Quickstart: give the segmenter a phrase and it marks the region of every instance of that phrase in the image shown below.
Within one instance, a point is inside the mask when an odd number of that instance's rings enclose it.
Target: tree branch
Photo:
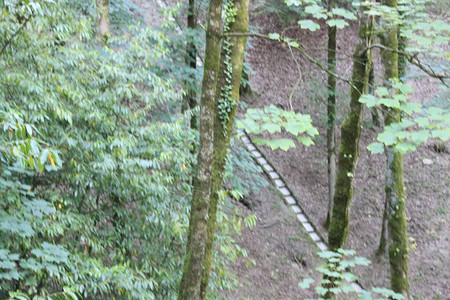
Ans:
[[[27,23],[32,17],[33,16],[32,14],[29,18],[25,19],[25,20],[22,24],[22,26],[18,28],[16,32],[12,35],[10,39],[6,41],[6,42],[3,46],[0,51],[0,56],[1,56],[8,46],[12,41],[25,27]]]
[[[352,84],[351,80],[342,77],[335,73],[330,71],[321,63],[312,57],[308,54],[306,52],[301,44],[297,47],[289,44],[290,42],[294,42],[296,40],[289,40],[284,38],[280,36],[278,40],[271,38],[267,35],[262,34],[258,33],[240,32],[230,32],[223,35],[224,36],[231,36],[238,37],[242,36],[257,37],[274,41],[279,41],[287,44],[290,48],[294,49],[302,55],[309,61],[315,65],[322,70],[338,79],[347,83],[356,90],[359,90]]]
[[[445,85],[447,87],[449,87],[449,84],[445,82],[445,80],[450,78],[450,76],[446,74],[441,75],[435,72],[432,67],[425,63],[422,63],[418,58],[419,53],[415,53],[411,54],[406,52],[400,51],[390,48],[387,47],[380,44],[374,44],[367,48],[367,50],[371,48],[379,48],[383,50],[394,52],[405,56],[410,63],[416,66],[425,73],[431,77],[435,78],[441,81],[441,83]]]

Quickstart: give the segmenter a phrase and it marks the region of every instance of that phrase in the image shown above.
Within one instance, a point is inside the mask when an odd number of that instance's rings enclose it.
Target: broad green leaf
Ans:
[[[384,147],[382,143],[374,142],[376,143],[372,143],[366,147],[372,154],[382,154],[384,151]]]
[[[347,26],[349,25],[345,20],[339,19],[331,19],[326,21],[326,23],[331,27],[337,27],[338,29],[342,29]]]
[[[268,36],[268,38],[274,40],[278,40],[280,39],[280,35],[277,33],[269,33]]]
[[[334,15],[343,17],[350,20],[357,20],[357,17],[352,12],[342,8],[333,8],[332,10],[332,14]]]
[[[297,284],[303,289],[307,289],[310,288],[311,284],[315,282],[314,281],[312,278],[306,278],[301,282]]]
[[[314,32],[315,31],[319,29],[320,29],[320,25],[311,20],[299,20],[298,23],[302,29],[307,29]]]

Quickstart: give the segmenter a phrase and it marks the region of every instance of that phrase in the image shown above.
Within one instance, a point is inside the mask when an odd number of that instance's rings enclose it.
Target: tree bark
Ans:
[[[350,92],[351,99],[350,104],[350,110],[348,115],[341,126],[341,139],[338,157],[337,175],[333,202],[333,206],[328,234],[329,249],[334,250],[341,248],[345,248],[349,225],[350,206],[353,195],[353,179],[355,172],[356,165],[359,154],[359,143],[362,124],[363,106],[359,101],[360,96],[368,91],[368,82],[371,65],[371,51],[366,50],[368,46],[372,44],[373,40],[373,17],[360,13],[360,23],[358,33],[359,38],[355,47],[353,58],[352,85]]]
[[[336,27],[327,25],[328,35],[328,70],[331,72],[328,75],[328,87],[327,110],[327,148],[328,170],[328,207],[327,216],[325,224],[326,228],[328,228],[330,223],[332,211],[334,192],[336,180],[336,150],[335,137],[336,97],[336,77],[330,74],[336,74]],[[328,9],[330,12],[334,6],[335,0],[329,0]]]
[[[391,273],[391,289],[395,292],[403,295],[409,300],[409,285],[407,231],[407,227],[405,207],[405,200],[403,176],[403,155],[395,150],[394,146],[389,146],[385,148],[386,160],[386,183],[385,188],[386,198],[387,236],[387,240]],[[395,51],[383,50],[381,54],[382,60],[385,70],[384,77],[388,89],[392,83],[399,80],[399,57],[397,52],[399,48],[398,35],[398,26],[389,20],[385,24],[387,27],[381,36],[381,43],[386,47]],[[385,127],[400,122],[400,111],[397,109],[385,107]],[[397,0],[386,0],[383,4],[396,9],[398,4]]]
[[[214,126],[215,111],[214,100],[216,92],[217,81],[220,61],[220,41],[222,21],[222,0],[211,0],[209,6],[208,24],[206,34],[206,46],[204,64],[204,71],[202,83],[202,91],[200,107],[200,140],[197,169],[193,182],[193,195],[190,215],[187,245],[182,279],[180,285],[178,299],[182,300],[195,299],[200,299],[200,286],[203,268],[203,261],[205,250],[205,242],[207,238],[207,225],[209,202],[211,187],[211,181],[213,158]]]
[[[206,241],[206,246],[203,266],[203,272],[201,288],[201,299],[206,299],[213,257],[214,241],[216,226],[216,217],[219,198],[219,193],[222,188],[223,181],[226,164],[226,159],[232,134],[239,98],[239,94],[247,36],[240,37],[227,37],[224,44],[229,43],[230,46],[229,61],[226,60],[227,53],[222,53],[219,80],[216,92],[216,106],[217,110],[215,119],[214,130],[214,155],[212,177],[212,188],[210,198],[208,226],[208,237]],[[230,32],[248,32],[248,12],[250,0],[231,0],[237,12],[234,21],[230,26]],[[218,104],[225,103],[219,99],[224,98],[224,91],[231,87],[230,99],[222,99],[228,102],[229,107],[225,109]],[[231,65],[231,74],[228,72]]]
[[[96,0],[97,8],[99,13],[98,26],[98,36],[106,41],[109,39],[110,35],[110,31],[109,12],[109,0]]]

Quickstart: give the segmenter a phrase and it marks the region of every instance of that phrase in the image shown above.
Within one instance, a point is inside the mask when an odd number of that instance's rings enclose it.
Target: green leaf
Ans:
[[[332,14],[334,15],[343,17],[350,20],[357,20],[357,18],[353,12],[352,14],[352,12],[342,8],[333,8],[332,10]]]
[[[316,4],[312,4],[314,5],[310,5],[305,8],[305,12],[312,15],[314,18],[321,19],[326,19],[327,17],[326,10],[322,7],[321,7]]]
[[[316,291],[319,295],[324,296],[328,291],[329,290],[321,286],[319,286],[315,288]]]
[[[419,103],[411,102],[408,102],[401,104],[400,109],[402,111],[409,115],[410,115],[414,113],[420,112],[422,108],[422,105]]]
[[[314,144],[313,140],[309,137],[305,137],[301,136],[297,138],[298,141],[304,145],[308,147]]]
[[[342,29],[347,26],[349,25],[345,20],[337,19],[331,19],[326,21],[326,23],[331,27],[337,27],[338,29]]]
[[[378,87],[375,91],[380,97],[384,97],[389,96],[389,92],[387,88],[385,87]]]
[[[312,278],[306,278],[301,282],[297,284],[303,289],[307,289],[310,288],[311,284],[315,282],[314,281]]]
[[[269,39],[276,40],[280,40],[280,35],[277,33],[269,33],[268,36]]]
[[[320,29],[320,25],[316,23],[311,20],[299,20],[298,23],[302,29],[307,29],[314,32],[315,31],[319,29]]]
[[[372,154],[382,154],[384,151],[384,147],[382,143],[374,142],[376,143],[372,143],[366,147]]]

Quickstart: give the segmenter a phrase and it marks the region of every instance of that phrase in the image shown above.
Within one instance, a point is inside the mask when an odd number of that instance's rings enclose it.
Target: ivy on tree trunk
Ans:
[[[208,24],[206,34],[206,42],[200,111],[199,125],[200,139],[197,168],[193,183],[193,194],[190,214],[188,236],[183,273],[179,291],[178,299],[182,300],[193,299],[200,299],[200,286],[203,268],[203,261],[205,250],[205,242],[207,238],[207,225],[209,202],[211,190],[211,182],[213,158],[214,127],[215,111],[215,98],[218,74],[220,62],[220,41],[222,22],[222,0],[211,0],[209,6]]]
[[[214,154],[212,180],[212,187],[210,199],[208,226],[208,237],[206,243],[206,247],[204,261],[204,268],[201,287],[201,298],[206,299],[207,292],[213,257],[214,239],[216,227],[216,217],[219,198],[219,193],[222,188],[223,181],[226,164],[226,158],[230,144],[235,117],[239,99],[239,94],[247,36],[236,37],[226,37],[230,46],[228,53],[222,53],[219,80],[216,92],[216,114],[214,128]],[[248,12],[250,0],[231,0],[232,5],[236,10],[236,15],[233,22],[229,25],[229,31],[234,32],[248,32]],[[228,103],[229,107],[224,108],[219,105],[221,103]],[[218,101],[224,97],[232,98],[225,101]],[[230,89],[231,93],[225,93],[223,92]],[[225,59],[229,53],[229,59]],[[231,66],[231,75],[229,72]]]

